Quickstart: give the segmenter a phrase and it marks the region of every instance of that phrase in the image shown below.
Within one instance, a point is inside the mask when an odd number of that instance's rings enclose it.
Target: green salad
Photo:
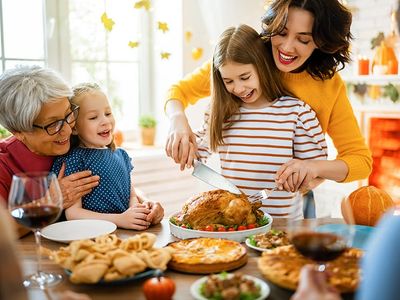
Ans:
[[[261,288],[252,280],[247,278],[240,273],[231,274],[224,272],[216,275],[212,275],[208,276],[206,281],[201,285],[199,291],[202,296],[208,299],[213,300],[235,299],[240,300],[254,300],[260,297],[261,293]]]

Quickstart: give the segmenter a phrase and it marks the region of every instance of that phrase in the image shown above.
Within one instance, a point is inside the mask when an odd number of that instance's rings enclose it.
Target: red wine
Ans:
[[[60,212],[60,208],[55,206],[47,205],[35,206],[29,205],[13,209],[11,212],[12,217],[20,224],[26,227],[34,229],[42,228],[54,222],[58,217]]]
[[[291,241],[298,251],[303,255],[313,260],[318,261],[329,261],[339,257],[346,248],[346,244],[342,237],[336,235],[331,233],[315,232],[310,233],[301,233],[294,235]]]

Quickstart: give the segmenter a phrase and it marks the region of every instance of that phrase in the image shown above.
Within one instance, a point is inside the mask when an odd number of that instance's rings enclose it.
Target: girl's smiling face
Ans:
[[[289,7],[287,22],[283,31],[279,34],[271,37],[272,51],[275,63],[278,69],[283,72],[291,72],[299,69],[312,54],[317,47],[312,36],[312,32],[314,21],[314,16],[309,11],[295,7]]]
[[[234,95],[242,100],[242,107],[249,108],[262,108],[270,104],[264,96],[262,91],[258,74],[256,68],[251,64],[244,64],[228,61],[219,68],[219,71],[225,86],[228,92]]]
[[[82,145],[89,148],[104,148],[112,142],[113,138],[113,133],[115,125],[115,120],[113,116],[112,111],[106,96],[101,91],[93,91],[82,94],[76,98],[76,104],[80,106],[79,116],[76,122],[75,130],[79,137]]]

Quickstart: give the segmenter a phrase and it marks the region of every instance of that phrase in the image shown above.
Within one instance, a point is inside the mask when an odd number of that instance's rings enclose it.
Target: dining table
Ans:
[[[123,283],[125,284],[94,285],[74,284],[70,282],[67,275],[61,267],[53,261],[47,257],[42,257],[42,271],[48,271],[62,274],[63,278],[62,282],[54,287],[43,290],[36,288],[28,289],[29,299],[33,300],[54,299],[62,292],[68,290],[89,295],[94,300],[110,299],[125,300],[136,300],[145,299],[142,287],[145,280]],[[257,261],[262,253],[246,246],[248,255],[248,262],[243,266],[236,270],[241,273],[257,277],[264,280],[270,286],[270,294],[267,299],[277,299],[281,300],[288,299],[292,296],[293,291],[282,288],[264,279],[257,266]],[[35,272],[37,267],[36,245],[33,234],[29,234],[19,239],[18,246],[22,264],[22,270],[25,275],[29,275]],[[194,299],[190,292],[190,288],[193,283],[204,275],[182,273],[167,269],[163,274],[175,281],[176,289],[173,299],[178,300],[187,300]],[[153,233],[157,236],[155,247],[163,247],[174,241],[179,239],[170,234],[169,219],[163,219],[161,223],[150,227],[147,231]],[[68,245],[43,238],[42,239],[42,246],[51,250],[56,250],[63,246]],[[122,239],[141,233],[139,231],[120,229],[115,230],[115,234]],[[272,228],[279,230],[285,230],[286,226],[286,219],[274,219]],[[341,223],[342,219],[328,219],[325,223]],[[346,299],[352,299],[354,295],[350,294],[343,297]]]

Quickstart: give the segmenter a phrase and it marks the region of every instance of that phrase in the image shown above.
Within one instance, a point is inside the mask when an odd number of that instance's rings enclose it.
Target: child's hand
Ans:
[[[316,166],[314,166],[315,162],[314,160],[306,160],[292,159],[281,166],[277,172],[275,178],[277,185],[279,189],[283,189],[289,192],[295,192],[299,190],[309,190],[311,185],[312,181],[318,177],[317,170]]]
[[[144,203],[150,211],[150,212],[147,216],[146,220],[152,224],[159,224],[162,219],[164,215],[164,210],[159,202],[151,202],[149,201]]]
[[[118,222],[117,226],[120,227],[128,229],[140,230],[144,230],[148,228],[150,226],[151,222],[147,221],[146,219],[149,213],[150,213],[150,209],[149,209],[142,204],[135,204],[135,205],[128,208],[125,212],[121,213],[119,219],[118,217]]]

